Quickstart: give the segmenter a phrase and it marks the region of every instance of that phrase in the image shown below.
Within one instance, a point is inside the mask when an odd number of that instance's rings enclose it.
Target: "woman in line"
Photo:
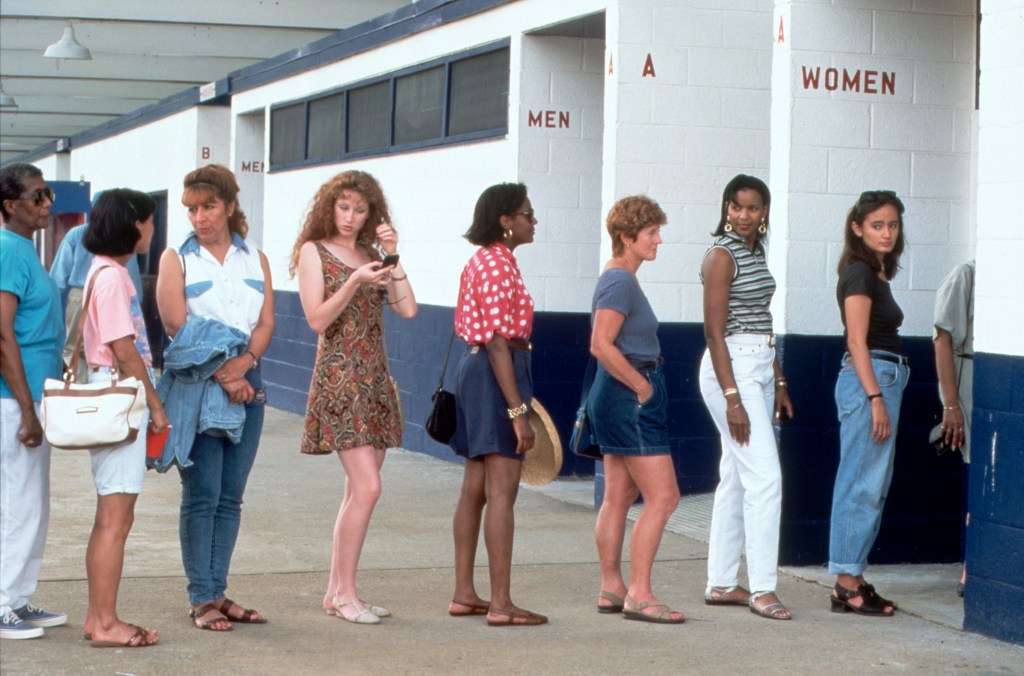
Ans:
[[[831,519],[829,572],[838,576],[831,597],[831,611],[883,616],[893,616],[897,604],[881,597],[863,577],[868,556],[879,530],[882,510],[892,477],[897,428],[903,391],[910,375],[898,330],[904,317],[892,294],[890,282],[899,269],[899,259],[905,247],[902,201],[892,191],[869,191],[863,193],[848,213],[844,227],[845,242],[838,266],[837,297],[847,345],[834,393],[840,422],[840,459],[835,482]]]
[[[397,254],[398,238],[383,191],[374,177],[362,171],[346,171],[329,180],[318,190],[293,251],[290,272],[298,273],[300,300],[310,327],[320,336],[307,407],[301,451],[308,454],[337,453],[346,474],[343,495],[334,529],[330,577],[322,604],[327,613],[357,624],[376,624],[391,612],[360,600],[356,586],[357,566],[372,515],[381,493],[380,471],[387,448],[399,446],[402,434],[402,416],[395,383],[389,372],[384,330],[383,307],[388,304],[400,318],[413,318],[418,310],[411,284],[400,264],[382,266],[380,250],[387,255]]]
[[[537,221],[524,184],[506,183],[489,187],[479,196],[466,240],[479,247],[462,271],[455,313],[455,332],[469,346],[458,367],[455,394],[457,405],[457,427],[449,446],[465,460],[463,483],[453,522],[455,553],[455,592],[448,610],[451,616],[485,615],[490,626],[518,626],[546,624],[548,618],[515,606],[509,593],[514,532],[514,507],[517,497],[524,454],[534,446],[534,435],[529,422],[529,403],[532,399],[531,344],[533,301],[526,288],[513,252],[519,246],[533,241]],[[490,600],[482,600],[475,590],[473,572],[481,521],[489,560]]]
[[[782,480],[773,422],[794,416],[785,380],[774,346],[773,325],[769,307],[776,285],[767,267],[763,242],[769,230],[770,190],[759,178],[740,174],[726,185],[714,244],[705,255],[700,273],[704,289],[704,328],[708,346],[700,365],[701,394],[721,436],[720,482],[715,494],[710,533],[706,605],[747,605],[752,613],[771,619],[788,620],[792,617],[776,594]],[[750,591],[738,585],[738,567],[745,546]]]
[[[168,425],[168,420],[151,378],[152,359],[138,295],[126,265],[135,254],[148,252],[154,231],[153,216],[156,204],[148,195],[134,190],[116,189],[103,192],[92,207],[89,225],[83,236],[83,244],[94,256],[85,284],[87,305],[82,334],[91,383],[110,382],[121,377],[135,377],[144,385],[148,410],[143,416],[139,433],[135,439],[105,448],[90,450],[93,477],[97,493],[96,515],[86,554],[89,601],[83,628],[85,636],[96,647],[146,647],[158,642],[157,631],[122,622],[117,616],[116,605],[124,558],[125,543],[133,524],[135,503],[142,490],[146,463],[146,423],[154,433],[162,432]]]
[[[595,536],[601,571],[601,589],[597,610],[602,613],[623,613],[627,620],[677,624],[685,622],[685,615],[657,601],[651,586],[651,572],[665,525],[680,501],[668,437],[666,388],[658,337],[658,321],[635,275],[643,262],[656,260],[661,230],[668,218],[655,200],[642,195],[622,198],[614,204],[605,219],[613,253],[597,283],[592,302],[592,333],[590,350],[598,364],[588,399],[588,417],[592,421],[594,437],[603,455],[605,478],[604,499],[596,521]],[[630,584],[623,581],[621,562],[627,513],[640,494],[644,497],[643,508],[635,524],[630,543]]]
[[[230,565],[240,525],[244,491],[260,441],[264,417],[265,396],[258,362],[269,346],[274,328],[273,294],[268,259],[247,236],[249,226],[238,204],[238,186],[232,171],[219,165],[207,165],[186,175],[182,199],[194,230],[177,250],[167,249],[161,258],[157,290],[158,309],[167,334],[174,338],[190,320],[201,318],[197,325],[214,325],[243,336],[241,349],[216,369],[210,382],[223,389],[229,403],[245,405],[240,437],[197,432],[184,462],[178,461],[182,490],[179,531],[192,620],[199,629],[230,632],[233,622],[260,623],[267,621],[259,612],[243,608],[225,596]]]

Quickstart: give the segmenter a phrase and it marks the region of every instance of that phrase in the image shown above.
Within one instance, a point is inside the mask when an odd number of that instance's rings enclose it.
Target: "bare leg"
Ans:
[[[326,609],[335,605],[335,598],[342,602],[357,598],[356,577],[359,559],[374,509],[381,493],[380,471],[386,452],[366,445],[338,452],[346,474],[344,494],[334,531],[330,579],[323,604]],[[362,609],[360,604],[345,606],[354,613]]]
[[[455,553],[455,587],[453,601],[449,609],[457,613],[472,612],[472,606],[486,606],[488,602],[480,598],[475,589],[474,578],[475,561],[483,512],[486,502],[484,483],[485,473],[485,463],[480,460],[466,460],[463,481],[459,500],[453,520],[453,530]]]
[[[605,481],[603,502],[597,517],[595,527],[595,539],[600,562],[601,580],[601,590],[623,598],[629,592],[622,575],[621,559],[628,511],[638,496],[638,489],[627,469],[622,456],[606,455],[604,459]],[[599,598],[598,606],[612,606],[611,602],[606,599]]]
[[[88,610],[83,628],[85,634],[95,641],[125,643],[136,632],[135,628],[119,619],[116,611],[117,599],[123,567],[125,544],[133,523],[137,494],[113,494],[98,497],[96,515],[86,554],[89,600]],[[157,632],[146,629],[141,644],[152,644],[158,641]]]

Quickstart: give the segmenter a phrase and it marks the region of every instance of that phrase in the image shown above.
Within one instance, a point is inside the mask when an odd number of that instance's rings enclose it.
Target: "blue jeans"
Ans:
[[[897,356],[873,350],[871,363],[891,424],[891,433],[884,442],[878,443],[872,439],[871,405],[855,371],[852,361],[844,358],[835,389],[835,397],[840,425],[840,460],[835,482],[831,520],[829,570],[830,574],[858,576],[866,569],[868,555],[879,532],[883,507],[892,478],[896,438],[903,391],[909,379],[910,372],[908,366],[876,358],[880,354]]]
[[[225,437],[197,434],[190,455],[193,465],[179,470],[182,486],[179,529],[183,563],[188,582],[187,589],[191,605],[197,606],[225,596],[228,572],[240,525],[241,507],[247,480],[255,458],[261,435],[265,410],[265,404],[253,402],[245,405],[246,419],[239,443],[232,443]],[[259,371],[254,369],[246,376],[255,389],[261,387]]]

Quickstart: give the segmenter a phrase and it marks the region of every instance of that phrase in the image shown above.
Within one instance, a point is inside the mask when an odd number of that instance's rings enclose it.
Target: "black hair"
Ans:
[[[728,207],[730,203],[735,201],[738,192],[747,189],[759,192],[766,210],[771,204],[771,194],[767,185],[759,178],[743,174],[739,174],[729,181],[725,187],[722,198],[720,220],[717,227],[711,235],[718,237],[724,234],[728,215]],[[758,232],[757,241],[760,242],[767,237],[767,230],[770,226],[769,213],[764,216],[765,233]]]
[[[527,187],[521,183],[501,183],[487,188],[479,197],[475,207],[473,221],[464,236],[470,243],[480,246],[489,246],[501,240],[503,236],[502,228],[500,220],[501,216],[511,215],[524,204],[527,198]]]
[[[148,195],[138,191],[123,188],[104,191],[96,199],[91,210],[89,223],[82,237],[82,244],[90,253],[114,257],[132,253],[142,235],[135,223],[146,221],[155,211],[157,203]]]
[[[43,177],[42,171],[33,165],[25,163],[13,163],[0,168],[0,213],[5,221],[11,216],[3,205],[5,200],[15,200],[20,198],[25,189],[25,179],[33,177]]]
[[[891,280],[896,274],[899,268],[899,259],[905,247],[904,224],[903,215],[906,208],[894,191],[884,190],[864,191],[848,213],[844,226],[844,247],[839,259],[837,270],[839,274],[849,265],[856,261],[863,261],[876,271],[883,270],[887,279]],[[898,214],[899,230],[892,250],[885,255],[883,261],[879,262],[877,255],[864,244],[862,237],[858,237],[853,231],[854,222],[863,227],[865,219],[873,212],[886,205],[894,206]]]

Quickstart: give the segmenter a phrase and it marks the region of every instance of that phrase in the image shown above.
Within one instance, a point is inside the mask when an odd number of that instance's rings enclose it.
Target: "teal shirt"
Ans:
[[[45,378],[60,378],[62,371],[62,350],[65,334],[60,297],[55,285],[40,262],[32,241],[6,229],[0,229],[0,291],[7,292],[17,297],[19,301],[14,322],[15,341],[19,347],[27,381],[34,401],[41,400]],[[14,398],[4,377],[0,373],[0,398]]]

